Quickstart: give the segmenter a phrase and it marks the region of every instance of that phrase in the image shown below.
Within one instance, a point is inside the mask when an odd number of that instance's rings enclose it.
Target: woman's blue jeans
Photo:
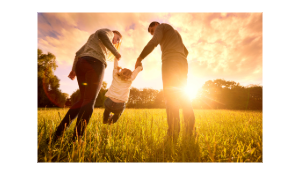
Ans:
[[[61,122],[57,129],[55,133],[55,137],[61,136],[64,131],[77,116],[77,120],[76,127],[75,126],[73,137],[79,136],[83,136],[83,132],[84,132],[87,125],[88,124],[93,112],[95,103],[102,84],[105,69],[105,65],[100,61],[92,57],[83,57],[78,59],[75,70],[79,87],[81,97],[79,101],[74,104],[69,110]]]

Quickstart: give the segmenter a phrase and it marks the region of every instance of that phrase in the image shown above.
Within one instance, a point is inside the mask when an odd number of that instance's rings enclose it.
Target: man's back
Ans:
[[[176,56],[180,55],[186,57],[188,53],[187,50],[185,52],[185,47],[184,45],[181,37],[177,30],[175,30],[172,26],[168,24],[162,23],[157,28],[158,31],[155,32],[161,32],[158,30],[162,30],[163,36],[161,41],[160,44],[162,52],[162,59],[169,57]],[[154,36],[155,38],[155,33]]]
[[[163,24],[158,25],[154,33],[153,37],[149,42],[140,55],[142,59],[148,55],[158,44],[160,44],[162,52],[162,60],[172,57],[179,57],[186,58],[188,54],[188,52],[185,46],[184,45],[181,37],[177,30],[176,30],[170,25],[165,23],[161,23]]]

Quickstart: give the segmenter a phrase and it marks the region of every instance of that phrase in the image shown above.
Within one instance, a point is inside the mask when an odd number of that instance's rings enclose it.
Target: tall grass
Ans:
[[[71,138],[76,121],[76,118],[65,133],[63,137],[53,144],[47,144],[45,139],[52,135],[66,113],[68,109],[51,109],[39,108],[38,113],[37,133],[38,138],[37,142],[38,148],[38,162],[262,162],[262,111],[256,111],[209,110],[194,110],[196,119],[196,134],[190,137],[185,134],[183,126],[183,118],[181,112],[181,131],[177,142],[166,142],[165,138],[168,126],[166,113],[164,109],[126,109],[117,123],[110,125],[102,124],[103,109],[95,109],[91,119],[86,129],[85,135],[83,138],[84,142],[72,142]]]

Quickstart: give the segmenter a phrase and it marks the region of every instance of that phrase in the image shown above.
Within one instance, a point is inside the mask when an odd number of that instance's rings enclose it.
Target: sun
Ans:
[[[196,96],[199,89],[197,87],[193,86],[188,86],[185,88],[185,92],[192,101]]]

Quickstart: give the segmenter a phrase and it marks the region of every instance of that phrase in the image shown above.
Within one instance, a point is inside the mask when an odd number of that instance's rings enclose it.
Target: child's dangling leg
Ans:
[[[103,115],[103,124],[107,124],[108,122],[108,118],[109,120],[110,114],[111,112],[105,108]]]
[[[116,123],[122,114],[125,108],[126,107],[123,108],[119,111],[115,113],[114,114],[109,120],[109,123]]]
[[[109,122],[110,123],[116,123],[118,119],[119,119],[122,113],[115,113],[114,115],[110,117]]]

